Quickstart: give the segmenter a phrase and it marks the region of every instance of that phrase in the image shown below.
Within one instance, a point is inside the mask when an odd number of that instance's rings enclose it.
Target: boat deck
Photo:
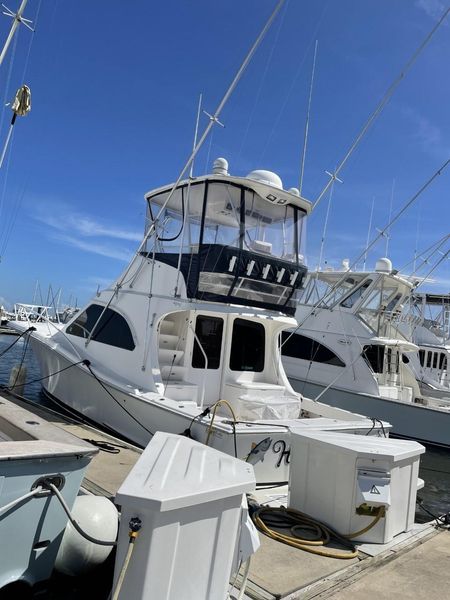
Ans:
[[[437,530],[432,524],[417,525],[410,533],[397,536],[395,542],[384,546],[365,544],[359,546],[360,557],[348,561],[317,556],[292,548],[261,535],[261,547],[252,559],[245,598],[255,600],[282,600],[332,598],[339,600],[350,597],[354,600],[370,598],[390,598],[395,596],[399,600],[412,598],[416,600],[446,597],[450,584],[450,572],[447,564],[450,553],[450,535],[447,531]],[[108,444],[107,448],[116,453],[101,450],[92,460],[82,486],[94,494],[113,498],[115,494],[142,452],[139,448],[83,423],[78,422],[47,408],[9,394],[3,393],[4,398],[32,412],[37,416],[84,440]],[[286,487],[257,491],[255,495],[260,503],[267,503],[274,506],[286,504]]]

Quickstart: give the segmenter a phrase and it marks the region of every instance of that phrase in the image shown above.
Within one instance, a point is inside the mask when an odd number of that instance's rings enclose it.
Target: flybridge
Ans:
[[[228,176],[228,163],[223,159],[216,159],[212,175],[180,183],[176,189],[165,187],[147,194],[149,225],[155,230],[147,242],[143,255],[178,269],[184,279],[187,297],[206,301],[223,302],[271,309],[294,315],[296,295],[302,284],[306,271],[300,251],[304,216],[310,212],[311,204],[299,195],[296,189],[284,190],[280,179],[276,174],[266,171],[253,171],[245,178]]]

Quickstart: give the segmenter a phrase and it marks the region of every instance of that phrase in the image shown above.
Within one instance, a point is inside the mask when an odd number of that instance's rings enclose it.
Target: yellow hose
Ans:
[[[358,536],[375,526],[385,513],[384,507],[380,507],[374,520],[366,527],[360,531],[347,535],[341,535],[334,531],[326,525],[299,511],[292,508],[276,507],[261,507],[253,513],[252,518],[257,528],[266,535],[275,540],[310,553],[331,558],[344,559],[350,559],[358,557],[358,550],[353,547],[346,552],[338,551],[331,551],[324,548],[332,538],[345,543],[343,538],[348,539]],[[288,535],[275,530],[267,525],[264,521],[263,515],[267,517],[270,515],[278,516],[277,515],[287,516],[289,521],[295,523],[290,526],[290,530],[293,535]],[[295,532],[300,529],[312,531],[315,534],[309,539],[300,538]],[[280,520],[279,528],[283,528],[283,522]]]
[[[208,445],[212,432],[213,425],[218,407],[222,405],[226,406],[229,410],[232,416],[234,423],[237,421],[235,413],[232,406],[227,400],[221,399],[216,402],[213,406],[213,411],[211,421],[208,430],[205,445]]]

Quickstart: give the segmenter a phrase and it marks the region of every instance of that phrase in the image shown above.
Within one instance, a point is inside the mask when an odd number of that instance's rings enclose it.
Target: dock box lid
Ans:
[[[158,431],[152,439],[118,491],[116,497],[116,503],[137,508],[150,508],[163,512],[217,500],[250,492],[255,489],[255,479],[253,469],[251,465],[186,437]]]
[[[292,436],[297,436],[304,439],[306,443],[315,444],[326,445],[342,452],[389,460],[392,462],[397,462],[409,458],[417,456],[425,452],[425,448],[420,444],[414,441],[394,439],[390,438],[343,433],[326,431],[315,431],[307,432],[303,429],[298,428],[294,428],[290,430]]]

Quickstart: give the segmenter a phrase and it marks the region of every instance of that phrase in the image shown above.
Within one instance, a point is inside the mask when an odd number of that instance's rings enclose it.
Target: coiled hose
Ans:
[[[361,535],[375,526],[385,513],[385,506],[379,507],[376,516],[368,526],[361,530],[347,535],[342,535],[327,525],[293,508],[260,506],[251,515],[256,527],[267,536],[275,540],[310,553],[331,558],[344,559],[350,559],[358,557],[358,551],[355,546],[350,540]],[[333,538],[335,540],[348,549],[348,551],[331,550],[325,548]],[[290,529],[290,534],[281,533],[278,529]],[[301,537],[299,532],[308,532],[308,537]]]

